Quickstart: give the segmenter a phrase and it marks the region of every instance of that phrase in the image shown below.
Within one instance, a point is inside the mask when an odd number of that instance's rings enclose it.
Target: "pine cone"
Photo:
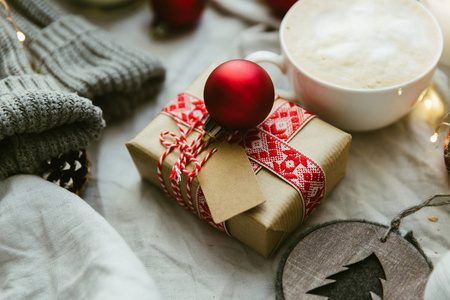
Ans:
[[[41,177],[62,187],[78,195],[82,193],[88,185],[90,177],[90,168],[91,164],[86,154],[85,148],[81,150],[71,151],[67,153],[61,154],[56,157],[51,158],[44,162],[39,172],[38,172]]]

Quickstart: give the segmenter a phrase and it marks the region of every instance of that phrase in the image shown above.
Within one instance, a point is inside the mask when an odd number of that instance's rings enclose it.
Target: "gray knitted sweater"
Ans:
[[[52,75],[63,87],[91,100],[102,109],[107,122],[128,116],[139,104],[153,98],[162,85],[165,75],[165,70],[159,60],[149,53],[121,43],[109,34],[79,17],[65,13],[53,0],[7,0],[12,10],[12,16],[20,29],[28,36],[25,42],[26,47],[29,51],[34,68],[38,73]]]
[[[164,69],[159,61],[148,53],[121,45],[106,33],[76,16],[64,14],[56,5],[47,0],[8,0],[13,20],[27,36],[25,46],[29,53],[29,60],[16,36],[16,32],[10,23],[0,17],[0,179],[19,173],[35,173],[42,161],[62,153],[86,147],[89,143],[98,138],[105,124],[103,117],[109,121],[126,116],[141,102],[151,99],[159,89],[164,79]],[[4,11],[0,10],[0,16],[4,16]]]

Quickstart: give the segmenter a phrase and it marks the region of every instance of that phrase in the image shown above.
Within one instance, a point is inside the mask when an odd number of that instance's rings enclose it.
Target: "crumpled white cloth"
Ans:
[[[214,4],[218,8],[223,11],[229,13],[246,21],[251,23],[255,23],[264,24],[274,28],[279,28],[280,24],[279,18],[273,15],[269,9],[264,5],[263,6],[263,1],[247,0],[210,0],[210,3]]]
[[[0,183],[0,299],[24,299],[159,299],[159,293],[153,281],[140,261],[114,229],[96,212],[80,198],[65,190],[36,176],[28,175],[17,175]]]
[[[424,300],[448,300],[450,293],[450,250],[438,263],[435,267],[431,274],[426,287],[424,296]]]

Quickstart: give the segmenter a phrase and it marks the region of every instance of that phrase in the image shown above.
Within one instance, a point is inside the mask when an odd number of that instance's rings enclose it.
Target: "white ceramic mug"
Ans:
[[[365,89],[345,87],[330,83],[308,73],[293,57],[286,44],[285,33],[288,21],[297,10],[301,10],[304,3],[314,1],[319,3],[323,0],[301,0],[296,3],[283,18],[280,30],[281,55],[266,51],[258,51],[249,55],[246,59],[255,62],[268,62],[277,65],[288,78],[302,107],[310,111],[329,123],[344,130],[353,131],[365,131],[378,129],[393,123],[407,114],[430,84],[443,48],[443,38],[437,21],[425,7],[414,0],[409,0],[415,2],[430,15],[439,33],[439,37],[434,41],[436,47],[440,48],[439,56],[435,59],[424,69],[422,73],[410,80],[391,86],[380,88]]]
[[[442,32],[444,37],[444,47],[440,63],[450,67],[450,0],[420,0],[434,15],[438,21],[441,27]]]

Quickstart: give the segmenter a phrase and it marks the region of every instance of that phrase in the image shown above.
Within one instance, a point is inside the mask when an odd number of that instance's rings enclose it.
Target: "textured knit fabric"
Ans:
[[[75,93],[64,91],[58,82],[49,76],[34,73],[13,28],[10,23],[0,18],[0,50],[1,54],[0,67],[0,179],[19,173],[35,173],[42,161],[58,154],[85,147],[93,140],[99,137],[104,125],[101,110],[92,104],[90,100],[79,96]]]
[[[56,78],[62,85],[84,97],[91,99],[94,103],[102,108],[104,117],[107,121],[121,118],[128,115],[140,103],[150,99],[158,92],[164,79],[165,71],[159,60],[147,52],[133,48],[129,45],[120,44],[114,37],[79,17],[65,13],[54,3],[50,0],[9,0],[8,3],[13,11],[12,16],[18,26],[27,36],[25,43],[30,53],[32,62],[36,71],[42,74],[49,74]]]

